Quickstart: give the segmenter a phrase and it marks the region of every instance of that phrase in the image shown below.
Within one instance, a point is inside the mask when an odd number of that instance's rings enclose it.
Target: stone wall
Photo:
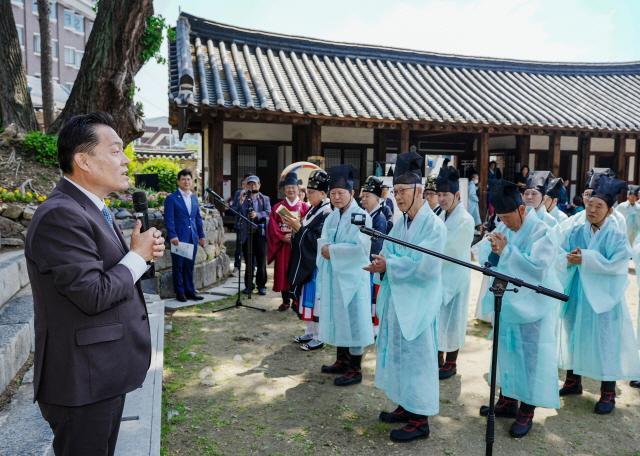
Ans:
[[[194,284],[197,289],[202,289],[208,287],[225,278],[230,274],[229,261],[224,244],[224,231],[223,222],[219,212],[215,209],[201,209],[206,241],[205,248],[198,246],[194,275]],[[0,203],[0,247],[23,247],[27,230],[37,206],[14,203]],[[171,266],[171,257],[168,247],[163,258],[155,263],[156,278],[143,281],[143,290],[148,293],[158,294],[163,298],[174,296]],[[121,229],[128,245],[135,221],[130,212],[125,209],[113,210],[116,223]],[[163,231],[166,239],[162,209],[149,209],[150,224]]]

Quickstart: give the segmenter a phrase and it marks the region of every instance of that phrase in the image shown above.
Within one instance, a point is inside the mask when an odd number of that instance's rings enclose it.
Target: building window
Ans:
[[[56,60],[59,58],[59,49],[58,40],[54,39],[52,39],[51,42],[51,46],[52,58]]]
[[[65,8],[64,11],[64,27],[68,29],[73,29],[73,25],[74,15],[73,11],[69,10]]]
[[[38,13],[38,9],[37,0],[32,0],[32,13],[37,15]]]
[[[78,69],[80,68],[84,52],[80,51],[76,51],[75,54],[76,54],[75,58],[76,60],[75,64]]]
[[[38,33],[34,33],[33,38],[33,50],[34,54],[39,55],[41,54],[41,45],[40,34]]]
[[[65,46],[64,49],[64,61],[65,65],[75,67],[76,65],[76,53],[75,48]]]
[[[11,3],[16,6],[22,8],[24,8],[24,0],[11,0]]]
[[[24,49],[24,43],[25,39],[24,32],[24,27],[21,25],[16,25],[16,27],[18,35],[19,43],[22,49],[23,47]]]
[[[74,30],[79,33],[84,33],[84,17],[80,15],[76,14],[75,16],[74,14]]]

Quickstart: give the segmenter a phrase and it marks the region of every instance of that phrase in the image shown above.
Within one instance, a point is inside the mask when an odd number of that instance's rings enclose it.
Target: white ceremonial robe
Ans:
[[[319,339],[334,346],[345,347],[365,347],[374,343],[374,336],[371,309],[371,296],[370,273],[362,269],[370,263],[370,237],[360,232],[358,227],[350,222],[352,214],[364,214],[366,218],[365,226],[371,227],[371,217],[353,200],[342,214],[339,209],[334,209],[326,218],[318,244],[317,265],[318,269],[317,282],[317,295],[320,317],[319,326]],[[321,257],[321,250],[324,245],[329,245],[330,260]]]
[[[446,261],[442,265],[443,302],[437,321],[438,333],[438,351],[449,352],[458,350],[463,347],[465,339],[468,315],[470,279],[471,269]],[[445,219],[446,210],[441,213],[440,217],[447,229],[447,239],[443,253],[457,259],[469,262],[474,233],[474,220],[462,204],[458,204],[451,214]]]
[[[435,321],[442,303],[442,293],[441,276],[442,260],[432,256],[385,240],[381,254],[386,258],[386,272],[382,281],[377,301],[380,322],[377,343],[377,357],[375,385],[384,391],[388,398],[412,413],[430,416],[439,414],[439,389],[436,328]],[[430,208],[428,204],[424,204],[408,227],[404,217],[396,222],[388,235],[442,253],[446,240],[446,227]]]

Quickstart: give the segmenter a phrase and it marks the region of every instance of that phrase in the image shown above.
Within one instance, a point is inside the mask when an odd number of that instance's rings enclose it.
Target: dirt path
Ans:
[[[270,309],[265,313],[240,308],[212,315],[211,310],[222,305],[187,308],[167,317],[174,327],[166,336],[163,430],[163,454],[170,455],[424,455],[484,455],[485,421],[478,416],[478,408],[487,401],[489,391],[486,380],[491,345],[486,338],[488,326],[471,319],[468,327],[466,345],[460,354],[458,375],[441,383],[441,414],[431,419],[431,438],[403,445],[393,443],[387,438],[392,426],[377,422],[378,412],[395,407],[373,384],[375,354],[371,347],[364,360],[364,380],[362,384],[346,388],[333,387],[333,377],[319,373],[320,364],[332,362],[335,351],[332,347],[307,354],[291,341],[304,327],[291,312],[275,312],[279,299],[272,293],[264,297],[254,296],[253,304]],[[537,409],[533,430],[525,439],[515,440],[508,436],[509,420],[498,420],[494,455],[640,455],[640,391],[619,382],[616,412],[604,418],[591,412],[599,394],[599,382],[585,380],[585,395],[562,400],[561,410]],[[634,322],[637,310],[637,288],[634,280],[627,292]],[[207,366],[213,370],[214,386],[203,386],[198,375]],[[473,275],[471,296],[476,296],[480,285],[480,277]],[[474,311],[475,299],[471,304],[470,313]],[[167,420],[167,412],[175,416]]]

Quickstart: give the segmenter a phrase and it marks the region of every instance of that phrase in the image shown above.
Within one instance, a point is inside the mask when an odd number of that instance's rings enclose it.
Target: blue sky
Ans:
[[[455,54],[550,61],[585,62],[607,62],[640,61],[640,0],[371,0],[324,0],[317,2],[277,0],[154,0],[155,14],[162,14],[174,25],[180,10],[212,20],[239,26],[280,33],[306,36],[331,40],[382,45]],[[137,75],[136,82],[141,89],[136,98],[144,104],[146,117],[168,115],[167,67],[150,61]],[[166,44],[162,50],[166,56]]]

